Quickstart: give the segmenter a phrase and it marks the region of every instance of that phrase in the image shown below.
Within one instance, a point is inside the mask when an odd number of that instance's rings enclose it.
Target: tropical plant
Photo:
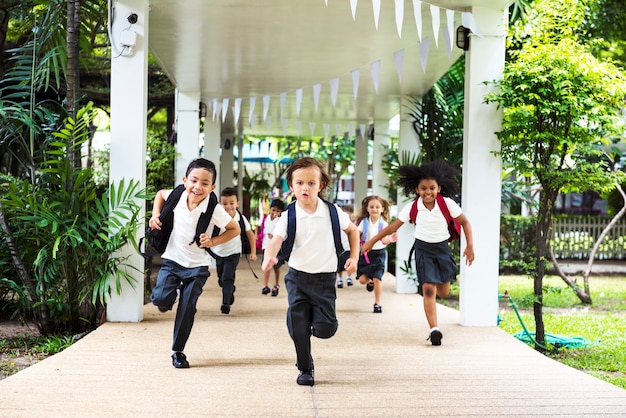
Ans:
[[[555,200],[560,192],[612,189],[614,175],[600,148],[614,134],[617,118],[626,93],[626,79],[621,71],[610,63],[599,61],[576,40],[585,9],[580,1],[570,0],[558,3],[542,0],[534,3],[533,13],[529,23],[513,30],[521,48],[511,52],[512,61],[506,65],[503,79],[493,83],[497,89],[486,97],[486,101],[497,104],[504,109],[502,130],[496,134],[501,142],[501,156],[504,164],[513,167],[524,176],[530,176],[537,181],[541,188],[537,211],[535,269],[533,273],[535,297],[534,310],[538,346],[545,344],[545,332],[542,316],[542,285],[549,248],[550,232]]]
[[[136,181],[122,181],[101,195],[93,181],[91,168],[75,170],[66,156],[71,147],[80,148],[90,134],[89,126],[93,117],[93,108],[89,105],[78,111],[77,119],[68,118],[64,128],[52,134],[45,147],[46,161],[37,167],[33,183],[8,176],[2,187],[1,209],[6,221],[3,226],[18,275],[3,280],[3,287],[10,289],[18,303],[14,315],[25,319],[33,316],[42,335],[65,331],[78,332],[95,327],[99,322],[112,288],[119,292],[121,288],[121,281],[125,280],[134,285],[133,279],[126,270],[125,256],[117,251],[127,245],[137,246],[135,238],[139,224],[139,215],[145,196]]]

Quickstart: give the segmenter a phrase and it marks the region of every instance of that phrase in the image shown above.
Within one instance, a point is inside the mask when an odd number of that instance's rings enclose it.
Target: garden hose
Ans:
[[[557,349],[562,348],[583,348],[590,345],[589,341],[582,337],[564,337],[547,333],[545,335],[545,342]],[[536,334],[529,332],[522,319],[515,303],[508,293],[508,291],[505,291],[504,295],[499,295],[499,299],[508,299],[510,305],[513,309],[521,325],[523,330],[512,335],[517,339],[526,343],[531,343],[545,350],[549,348],[537,342],[535,338]]]

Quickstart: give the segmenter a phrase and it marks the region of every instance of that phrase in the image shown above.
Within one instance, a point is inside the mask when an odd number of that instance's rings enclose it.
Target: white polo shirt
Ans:
[[[288,262],[289,266],[299,271],[310,273],[327,273],[336,272],[338,261],[336,253],[329,209],[326,203],[318,197],[317,207],[315,213],[309,214],[296,203],[296,231],[294,245]],[[288,212],[286,211],[279,217],[273,234],[279,236],[285,240],[287,236]],[[336,205],[341,230],[347,229],[351,221],[349,216]]]
[[[427,209],[424,205],[420,197],[418,200],[418,210],[414,233],[414,237],[421,241],[431,243],[437,243],[447,241],[450,236],[445,217],[441,211],[437,202],[432,210]],[[456,218],[462,214],[462,209],[455,201],[447,197],[444,197],[448,210],[452,218]],[[410,222],[410,212],[413,201],[404,206],[398,215],[398,219],[405,223]]]
[[[216,254],[221,257],[226,257],[235,254],[240,254],[242,251],[242,246],[241,233],[234,238],[222,244],[216,246],[210,249]],[[250,231],[251,227],[246,217],[243,216],[245,231]],[[235,216],[232,218],[238,225],[241,217],[239,213],[235,211]],[[225,232],[225,228],[220,228],[220,235]],[[210,230],[211,235],[213,230]]]
[[[178,203],[174,209],[174,219],[173,230],[162,258],[171,260],[184,267],[188,268],[204,266],[209,266],[212,262],[212,258],[204,248],[200,248],[196,243],[189,244],[194,240],[197,224],[201,214],[206,211],[208,206],[209,196],[202,201],[194,210],[190,211],[187,205],[187,192],[183,191],[182,195]],[[221,205],[217,203],[207,230],[208,235],[213,229],[215,225],[223,229],[232,219],[231,217]]]

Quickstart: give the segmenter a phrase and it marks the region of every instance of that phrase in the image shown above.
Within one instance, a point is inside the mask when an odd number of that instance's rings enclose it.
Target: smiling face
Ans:
[[[377,222],[381,215],[383,211],[383,207],[379,199],[373,198],[368,203],[366,209],[369,216],[372,221],[373,222]]]
[[[422,179],[416,189],[417,194],[421,197],[423,203],[427,208],[432,209],[435,203],[435,199],[441,188],[435,179]]]
[[[221,205],[231,217],[234,217],[237,209],[238,209],[239,205],[238,201],[237,196],[221,196],[220,199],[220,203]]]
[[[317,199],[319,194],[322,189],[321,178],[321,172],[318,166],[309,166],[295,170],[292,175],[292,180],[290,186],[294,194],[299,205],[306,209],[314,210],[317,206]]]
[[[211,172],[204,168],[195,168],[190,170],[187,176],[182,179],[188,194],[188,198],[187,202],[190,209],[197,207],[216,187],[213,183],[213,176]]]

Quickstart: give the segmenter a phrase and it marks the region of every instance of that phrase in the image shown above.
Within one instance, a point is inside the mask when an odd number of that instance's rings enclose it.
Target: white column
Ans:
[[[405,262],[409,257],[409,253],[414,241],[414,225],[410,224],[406,224],[398,230],[398,239],[396,243],[396,293],[417,293],[417,284],[415,280],[415,271],[411,277],[401,270]],[[404,97],[400,105],[401,112],[400,117],[400,123],[398,152],[399,158],[404,151],[408,151],[413,155],[419,155],[419,140],[412,126],[412,118],[409,113],[410,106],[406,106]],[[399,189],[397,193],[397,200],[398,210],[400,210],[416,196],[406,197],[403,190]]]
[[[116,18],[111,26],[112,46],[110,102],[111,109],[110,146],[110,183],[118,185],[121,179],[139,181],[142,189],[146,184],[146,157],[147,93],[148,34],[148,6],[146,0],[123,0],[116,3]],[[138,322],[143,319],[144,291],[144,258],[130,246],[125,246],[114,256],[127,257],[125,271],[135,280],[132,286],[125,279],[121,279],[121,294],[117,294],[113,277],[111,281],[111,299],[107,307],[107,321]],[[122,30],[132,30],[136,35],[135,45],[130,48],[124,48],[121,42]],[[141,209],[139,216],[139,227],[137,233],[137,239],[143,238],[145,210]],[[131,25],[126,17],[133,13],[137,14],[137,22]],[[141,208],[145,207],[144,200],[137,201]]]
[[[221,177],[219,174],[221,170],[220,153],[220,148],[221,134],[220,136],[221,125],[219,121],[215,121],[206,117],[204,124],[204,138],[203,157],[211,161],[215,164],[217,173],[218,173],[216,184],[216,190],[220,191]]]
[[[182,92],[176,89],[175,105],[177,133],[175,171],[175,185],[180,184],[186,173],[186,168],[192,160],[199,157],[199,139],[200,127],[199,112],[200,94],[198,91],[188,92]]]
[[[462,325],[473,326],[493,326],[497,324],[498,306],[499,249],[501,196],[501,159],[492,154],[500,149],[500,144],[494,133],[500,130],[502,117],[495,104],[484,104],[484,98],[490,87],[482,83],[501,78],[504,68],[506,11],[480,7],[471,10],[475,20],[484,37],[471,36],[470,47],[466,57],[464,136],[463,163],[462,208],[472,225],[475,256],[475,260],[472,266],[468,267],[461,261],[460,298],[460,320]],[[466,242],[462,242],[463,249]]]
[[[353,205],[355,213],[358,213],[362,200],[367,196],[368,184],[368,144],[369,140],[367,136],[367,132],[363,132],[357,131],[360,133],[356,136],[355,151],[355,162],[354,185],[354,201]]]
[[[376,120],[374,132],[374,141],[372,161],[372,194],[380,196],[386,199],[389,199],[389,192],[386,186],[388,182],[388,177],[382,167],[382,162],[386,157],[387,150],[390,144],[390,128],[388,120]]]

